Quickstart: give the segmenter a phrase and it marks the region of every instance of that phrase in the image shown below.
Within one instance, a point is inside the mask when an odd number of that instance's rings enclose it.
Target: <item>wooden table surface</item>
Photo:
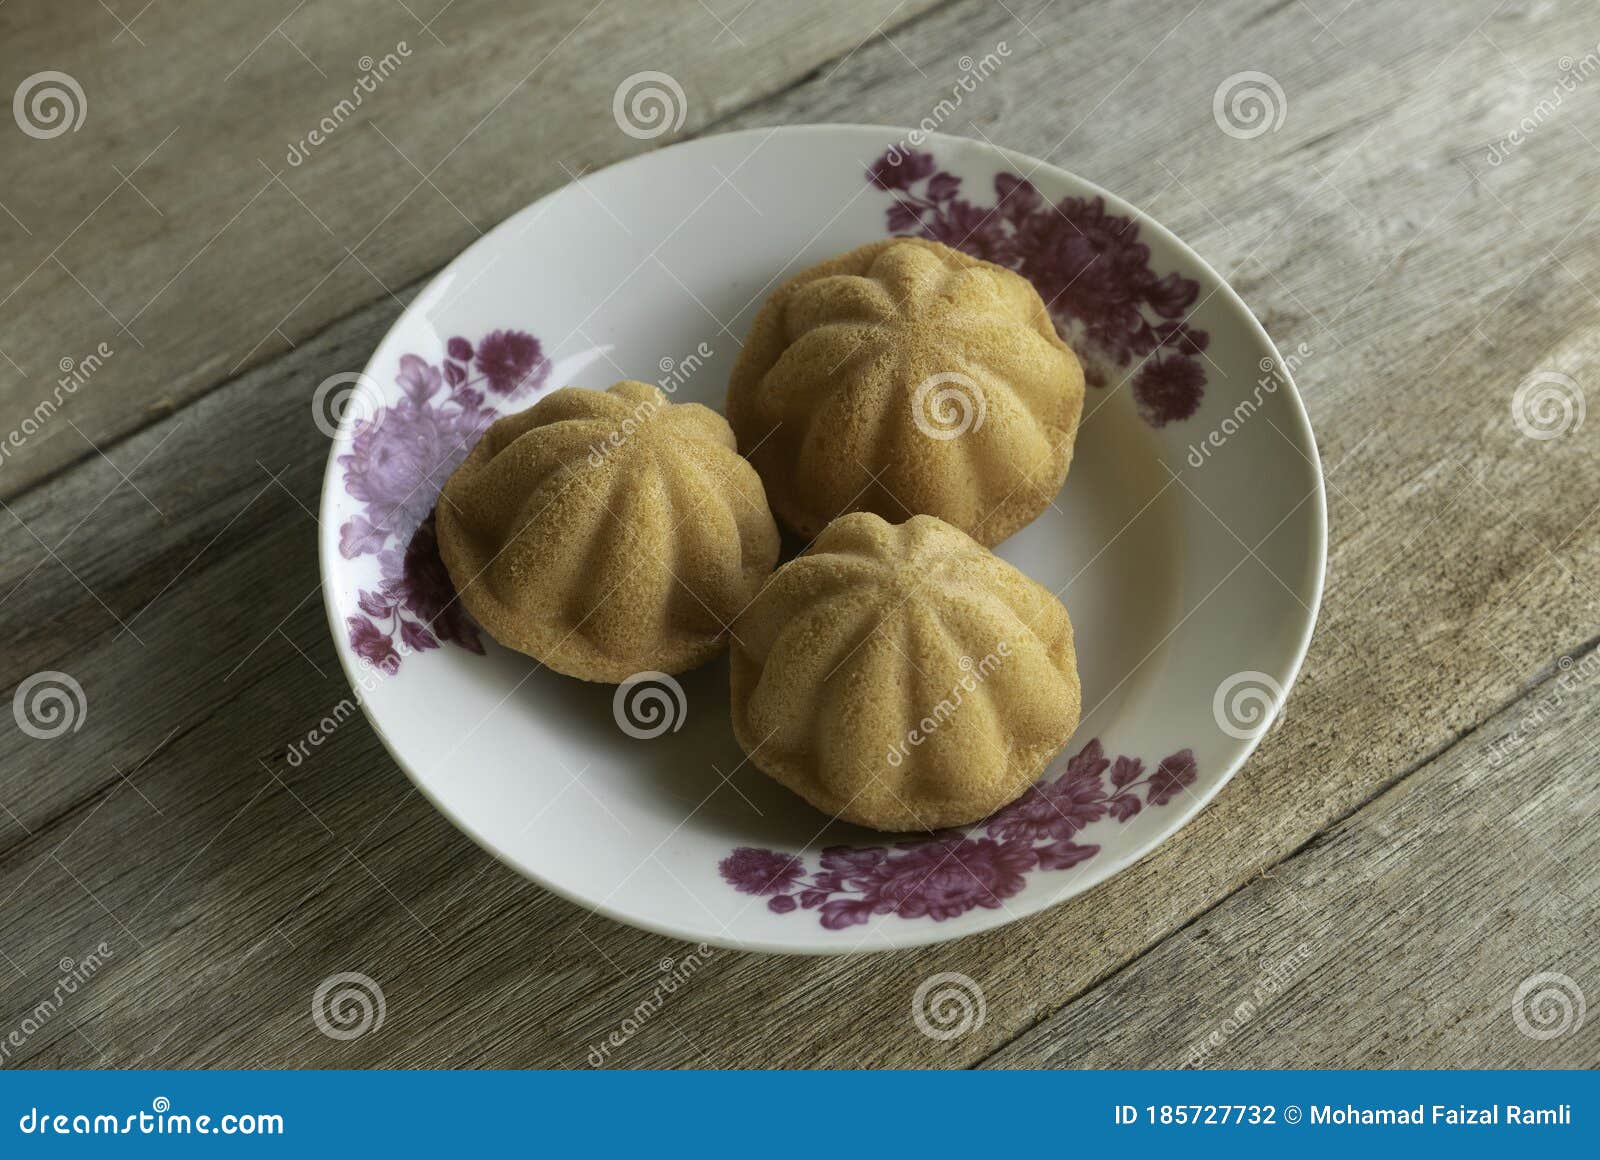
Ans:
[[[670,73],[687,94],[681,138],[743,127],[837,120],[915,124],[950,94],[963,58],[1007,47],[1005,61],[940,126],[1050,159],[1145,207],[1230,279],[1282,348],[1312,351],[1297,371],[1328,476],[1330,559],[1320,627],[1281,726],[1197,820],[1130,871],[1044,914],[965,941],[867,958],[796,959],[720,951],[612,1056],[612,1065],[1596,1065],[1600,1013],[1579,1021],[1579,995],[1600,1001],[1600,673],[1594,569],[1600,558],[1600,416],[1581,415],[1600,390],[1600,12],[1584,4],[1041,0],[545,0],[272,0],[268,3],[14,0],[0,8],[0,96],[22,92],[0,134],[0,686],[7,697],[37,672],[67,672],[86,694],[76,729],[48,739],[0,728],[0,1065],[587,1066],[589,1048],[631,1018],[676,942],[604,921],[527,883],[472,844],[410,787],[363,721],[341,728],[310,762],[291,767],[286,749],[346,694],[320,605],[314,516],[328,443],[311,420],[311,391],[332,372],[358,370],[420,283],[487,228],[575,175],[657,145],[619,132],[610,103],[621,78],[645,69]],[[940,970],[970,975],[987,995],[982,1026],[940,1042],[912,1025],[912,992]],[[309,1013],[319,983],[353,969],[382,983],[384,1025],[352,1040],[320,1034]],[[1212,106],[1223,82],[1247,70],[1273,79],[1283,120],[1255,135],[1223,133]],[[1513,1013],[1524,980],[1573,1004],[1564,1032]],[[350,117],[333,111],[386,56],[397,63]],[[1520,384],[1565,398],[1569,414],[1515,408]],[[53,84],[72,107],[63,123],[31,98]],[[292,157],[324,117],[334,130]]]

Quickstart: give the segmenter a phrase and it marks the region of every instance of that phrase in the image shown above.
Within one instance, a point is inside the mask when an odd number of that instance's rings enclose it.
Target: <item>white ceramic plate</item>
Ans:
[[[1198,812],[1249,755],[1293,679],[1311,636],[1325,568],[1325,503],[1315,441],[1283,360],[1244,303],[1192,250],[1128,204],[1061,169],[964,139],[864,126],[816,126],[730,133],[658,150],[583,178],[519,212],[458,257],[404,313],[353,385],[321,400],[342,412],[323,488],[321,560],[326,606],[343,666],[379,736],[417,787],[478,843],[547,888],[617,920],[696,942],[781,952],[844,953],[929,943],[990,929],[1084,891],[1146,854]],[[723,408],[729,372],[757,308],[777,282],[826,257],[893,233],[928,235],[1017,268],[1034,281],[1092,380],[1071,473],[1054,506],[997,552],[1061,596],[1076,628],[1085,716],[1069,747],[1022,802],[962,832],[898,842],[828,820],[747,763],[730,732],[726,660],[686,675],[660,697],[565,679],[488,640],[453,601],[427,518],[442,483],[489,419],[562,384],[603,388],[624,377],[672,384],[677,398]]]

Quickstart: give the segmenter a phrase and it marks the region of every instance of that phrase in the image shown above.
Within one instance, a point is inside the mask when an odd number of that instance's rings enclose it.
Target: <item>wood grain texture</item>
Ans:
[[[0,153],[0,411],[8,431],[54,390],[59,359],[83,360],[104,341],[115,355],[0,472],[0,497],[107,443],[434,269],[520,206],[584,172],[700,128],[853,49],[876,30],[912,19],[934,0],[830,0],[802,5],[763,0],[750,5],[679,0],[556,0],[524,5],[485,0],[353,0],[237,5],[178,0],[142,7],[17,0],[0,8],[0,61],[7,94],[41,69],[65,71],[82,89],[80,129],[38,141],[5,123]],[[648,141],[628,136],[613,118],[613,95],[625,78],[646,69],[670,74],[683,90],[681,128]]]
[[[1086,1013],[1105,995],[1128,1007],[1140,979],[1174,1003],[1190,993],[1173,960],[1213,920],[1242,948],[1284,905],[1267,872],[1331,907],[1370,897],[1375,923],[1422,948],[1395,961],[1392,978],[1339,976],[1362,1009],[1334,1039],[1344,1062],[1482,1063],[1532,1061],[1532,1048],[1504,1028],[1507,988],[1540,961],[1595,979],[1583,928],[1547,922],[1521,957],[1447,964],[1481,915],[1435,901],[1461,851],[1444,822],[1489,827],[1475,800],[1500,788],[1471,752],[1485,721],[1533,696],[1560,654],[1582,654],[1599,632],[1590,575],[1600,552],[1600,467],[1592,424],[1547,441],[1526,438],[1511,420],[1512,391],[1538,369],[1600,382],[1600,257],[1589,195],[1600,157],[1584,140],[1600,86],[1583,87],[1497,166],[1482,157],[1561,77],[1555,62],[1595,46],[1593,16],[1517,6],[1272,6],[1217,0],[1190,11],[1104,0],[1018,19],[987,3],[942,6],[721,122],[731,127],[831,119],[916,123],[950,91],[958,57],[1007,41],[1011,57],[941,126],[1048,157],[1130,197],[1195,245],[1257,309],[1281,348],[1310,347],[1298,374],[1329,474],[1330,580],[1316,642],[1281,724],[1208,810],[1139,866],[1066,905],[977,939],[861,960],[794,960],[720,952],[607,1062],[616,1065],[966,1065],[1034,1050],[1056,1061],[1147,1062],[1149,1045],[1115,1037]],[[57,960],[108,943],[108,965],[20,1050],[28,1064],[576,1065],[646,997],[661,962],[690,948],[606,922],[536,889],[479,851],[412,791],[360,719],[346,724],[299,767],[285,751],[345,696],[317,594],[314,515],[326,444],[310,421],[310,389],[327,374],[360,366],[399,310],[396,300],[347,291],[316,336],[6,503],[0,518],[0,689],[46,667],[71,671],[91,701],[83,731],[47,744],[0,730],[1,1012],[20,1020],[53,985]],[[1504,808],[1551,853],[1494,882],[1487,854],[1467,861],[1472,897],[1496,906],[1560,890],[1592,914],[1595,868],[1571,779],[1589,751],[1565,729],[1541,732],[1524,768],[1530,784]],[[324,1038],[308,1017],[312,989],[337,970],[361,970],[381,981],[389,1007],[384,1029],[349,1043]],[[909,1003],[922,978],[949,969],[977,978],[988,996],[985,1026],[946,1043],[916,1033]],[[1289,102],[1282,128],[1245,141],[1218,132],[1210,102],[1222,78],[1247,68],[1272,72]],[[1277,1062],[1295,1028],[1326,1032],[1340,1013],[1303,985],[1227,1044],[1217,1062]],[[1319,936],[1315,962],[1372,962],[1378,936],[1338,924]],[[1220,953],[1194,986],[1219,1013],[1241,969]],[[187,284],[173,297],[201,318],[219,291]],[[1403,883],[1385,879],[1385,842],[1412,852]],[[1422,997],[1445,977],[1461,984],[1431,1015]],[[1410,988],[1411,1011],[1377,1012],[1391,988]],[[518,152],[492,137],[477,171]],[[486,226],[526,194],[474,209]],[[6,331],[34,339],[48,324],[33,316]],[[1553,1048],[1565,1060],[1593,1047],[1588,1037]],[[1176,1028],[1159,1042],[1169,1054],[1189,1045]],[[384,226],[396,263],[411,244]],[[1429,1021],[1448,1012],[1477,1037]]]
[[[1600,858],[1600,787],[1593,776],[1600,746],[1591,724],[1600,706],[1600,654],[1588,650],[1432,762],[1116,974],[986,1060],[985,1066],[1311,1067],[1388,1066],[1593,1067],[1600,1063],[1600,1023],[1575,1008],[1583,986],[1600,976],[1600,881],[1590,869]],[[1550,999],[1514,1001],[1524,981],[1546,972],[1567,977],[1531,986],[1528,996],[1549,989]],[[1567,995],[1570,1014],[1561,1013],[1557,993]],[[1534,1033],[1520,1029],[1514,1004]]]

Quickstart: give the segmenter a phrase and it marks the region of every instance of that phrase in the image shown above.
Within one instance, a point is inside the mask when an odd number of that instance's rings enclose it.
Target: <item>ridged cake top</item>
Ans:
[[[800,533],[813,536],[830,519],[846,510],[869,510],[895,521],[914,513],[937,515],[987,544],[996,543],[1033,518],[1054,495],[1066,473],[1083,399],[1083,376],[1076,358],[1060,339],[1035,289],[1018,274],[924,239],[901,238],[868,245],[807,271],[775,292],[757,320],[733,377],[729,414],[742,448],[761,472],[777,514]]]
[[[864,512],[836,519],[808,551],[779,570],[736,624],[733,648],[733,710],[736,735],[758,765],[829,814],[885,830],[930,829],[977,820],[1012,800],[1035,779],[1076,728],[1079,700],[1071,624],[1053,594],[938,518],[919,516],[897,526]]]
[[[502,644],[528,652],[559,671],[587,679],[619,681],[643,669],[677,672],[703,662],[720,649],[725,628],[748,602],[777,561],[778,537],[758,476],[736,452],[733,434],[721,416],[698,404],[675,404],[653,385],[625,380],[605,391],[560,389],[527,410],[496,421],[443,489],[437,513],[441,552],[466,606]]]

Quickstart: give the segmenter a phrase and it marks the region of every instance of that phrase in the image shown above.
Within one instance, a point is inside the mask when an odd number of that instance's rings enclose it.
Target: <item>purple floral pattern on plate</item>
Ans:
[[[778,914],[815,909],[825,929],[842,930],[882,914],[941,922],[977,908],[994,909],[1023,890],[1032,871],[1068,869],[1098,856],[1101,846],[1076,840],[1084,828],[1107,817],[1124,824],[1146,807],[1163,807],[1196,781],[1198,770],[1192,749],[1185,748],[1161,760],[1152,772],[1139,757],[1108,757],[1097,738],[1071,759],[1060,778],[1031,786],[1020,798],[977,825],[886,846],[824,848],[819,869],[812,871],[801,856],[750,847],[738,847],[718,864],[721,875],[737,892],[767,897],[769,909]]]
[[[477,629],[461,608],[438,551],[432,513],[443,484],[494,420],[547,381],[550,365],[537,338],[520,330],[495,330],[473,344],[461,336],[448,339],[443,359],[433,364],[414,354],[402,355],[396,381],[402,391],[398,401],[356,421],[350,453],[339,456],[346,492],[364,508],[340,526],[340,552],[347,560],[374,554],[380,571],[377,587],[357,590],[359,613],[345,617],[350,646],[361,660],[391,675],[398,672],[403,655],[438,648],[443,640],[482,655],[484,648]]]
[[[1209,344],[1209,333],[1189,326],[1185,318],[1199,297],[1199,283],[1173,272],[1159,278],[1150,265],[1150,248],[1139,240],[1140,225],[1133,218],[1108,212],[1103,198],[1068,197],[1053,205],[1025,178],[1006,171],[994,175],[995,205],[982,207],[960,196],[961,178],[939,169],[933,154],[890,149],[867,169],[867,181],[895,199],[886,212],[890,233],[928,238],[1014,270],[1029,278],[1044,300],[1060,335],[1080,357],[1090,386],[1100,387],[1129,378],[1139,413],[1152,427],[1186,419],[1198,409],[1207,380],[1200,357]]]

